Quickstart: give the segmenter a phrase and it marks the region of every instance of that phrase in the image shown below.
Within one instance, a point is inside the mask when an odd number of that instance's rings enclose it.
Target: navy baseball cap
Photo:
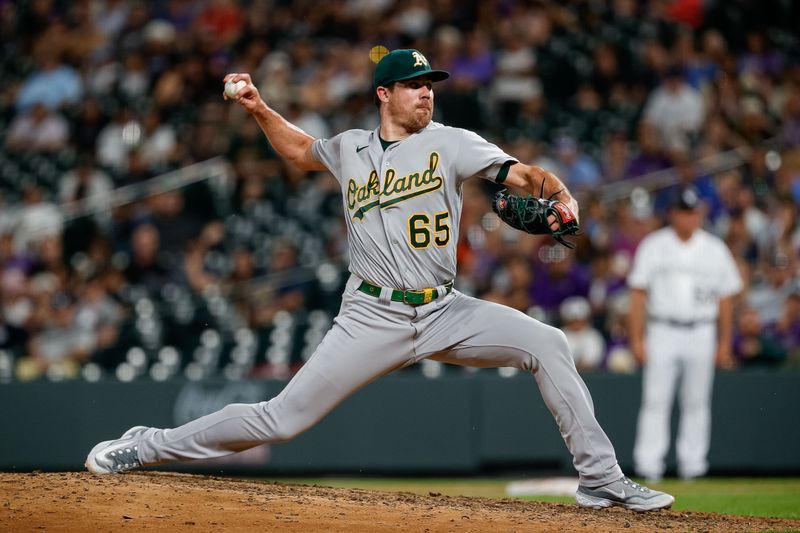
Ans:
[[[686,186],[678,189],[674,192],[671,203],[670,204],[673,209],[684,210],[695,210],[701,206],[701,199],[696,188],[691,186]]]
[[[433,70],[424,55],[415,49],[398,49],[387,54],[378,62],[373,77],[374,87],[385,86],[393,82],[407,80],[422,76],[428,76],[433,82],[445,80],[450,76],[448,72],[441,70]]]

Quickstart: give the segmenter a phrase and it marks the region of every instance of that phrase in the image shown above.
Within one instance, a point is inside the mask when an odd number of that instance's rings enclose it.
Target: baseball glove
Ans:
[[[580,228],[579,223],[570,209],[562,202],[554,200],[534,197],[530,195],[524,197],[508,194],[506,190],[502,190],[495,195],[492,204],[494,212],[505,222],[514,228],[532,234],[548,234],[561,244],[569,248],[575,248],[574,244],[563,237],[567,235],[578,235]],[[554,215],[559,227],[556,231],[552,229],[548,220],[549,215]]]

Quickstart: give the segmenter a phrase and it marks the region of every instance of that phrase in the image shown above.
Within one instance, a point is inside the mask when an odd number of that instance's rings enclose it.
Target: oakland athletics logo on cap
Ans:
[[[410,49],[399,49],[387,53],[380,58],[374,74],[374,87],[385,86],[393,82],[406,80],[426,75],[432,82],[441,81],[449,77],[449,73],[442,70],[432,70],[428,59],[418,50]],[[378,54],[372,53],[375,49],[370,53],[373,58]]]
[[[412,56],[415,58],[414,67],[421,66],[425,66],[429,67],[429,63],[427,60],[420,52],[416,51],[412,51]]]

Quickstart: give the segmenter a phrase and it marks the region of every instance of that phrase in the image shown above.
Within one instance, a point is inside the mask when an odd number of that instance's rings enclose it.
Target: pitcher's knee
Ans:
[[[542,364],[546,365],[556,363],[574,364],[566,336],[561,330],[540,323],[538,329],[522,332],[516,340],[519,353],[516,357],[514,366],[527,371],[537,371]]]
[[[541,363],[545,364],[554,362],[574,365],[574,361],[571,352],[566,336],[560,329],[551,327],[544,331],[544,338],[539,340],[536,346],[536,354]]]
[[[303,431],[294,427],[289,426],[288,424],[285,424],[274,428],[272,432],[272,437],[269,441],[273,443],[278,443],[290,441],[300,434]]]
[[[289,414],[286,409],[281,409],[271,404],[271,402],[264,402],[259,404],[260,410],[260,419],[263,424],[263,430],[265,437],[265,442],[276,443],[290,441],[308,429],[314,423],[307,421],[304,417]]]
[[[556,351],[561,354],[571,357],[569,344],[566,336],[564,332],[559,329],[553,328],[553,338],[551,341],[554,345]]]

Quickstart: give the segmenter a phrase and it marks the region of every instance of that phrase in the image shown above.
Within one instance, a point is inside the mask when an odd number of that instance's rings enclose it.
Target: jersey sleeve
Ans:
[[[510,165],[518,162],[515,158],[510,156],[494,144],[475,133],[467,130],[459,129],[460,134],[456,169],[459,180],[464,180],[473,176],[488,180],[502,183]]]
[[[342,166],[342,143],[344,132],[329,139],[316,139],[313,143],[311,148],[313,157],[318,161],[325,165],[332,174],[338,179],[340,179]]]
[[[740,292],[743,288],[743,282],[737,266],[727,246],[722,242],[719,243],[720,253],[720,259],[719,264],[720,270],[718,279],[719,285],[719,293],[721,297],[725,297],[732,296]]]
[[[634,256],[633,265],[627,279],[627,283],[630,288],[646,290],[649,286],[651,281],[651,276],[652,262],[650,258],[652,255],[650,251],[651,239],[645,239],[640,244]]]

